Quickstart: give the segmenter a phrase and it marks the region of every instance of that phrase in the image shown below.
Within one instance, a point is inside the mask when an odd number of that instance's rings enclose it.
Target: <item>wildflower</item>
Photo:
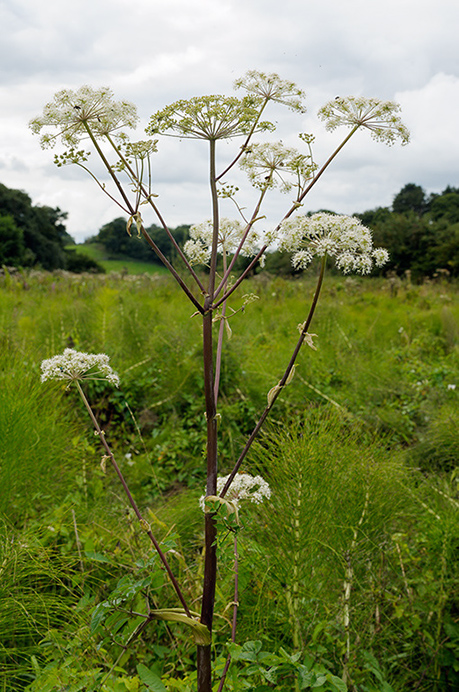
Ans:
[[[193,225],[190,229],[190,239],[184,244],[184,251],[187,255],[192,263],[206,263],[210,260],[213,235],[213,223],[209,220],[197,225]],[[223,254],[234,253],[238,248],[246,229],[246,227],[238,221],[222,218],[220,220],[218,238],[218,252]],[[256,247],[259,239],[258,233],[255,230],[251,229],[244,243],[241,253],[246,256],[251,256],[257,253]]]
[[[235,476],[229,489],[225,497],[225,501],[234,505],[237,509],[240,501],[246,499],[256,504],[261,504],[265,498],[268,499],[271,497],[271,490],[268,483],[259,475],[255,476],[243,473]],[[217,478],[217,494],[221,493],[230,475]],[[201,509],[205,512],[205,502],[206,496],[202,495],[199,501]]]
[[[133,104],[127,101],[114,101],[112,91],[106,87],[95,89],[85,84],[76,91],[68,90],[62,90],[56,93],[52,102],[45,105],[42,115],[31,120],[29,126],[34,134],[39,134],[43,128],[51,127],[58,130],[56,134],[45,133],[41,137],[42,148],[53,147],[59,136],[64,146],[77,147],[82,138],[88,137],[90,131],[96,139],[117,131],[123,127],[134,128],[138,120],[136,108]]]
[[[453,392],[456,388],[456,384],[448,384],[447,387],[448,390],[453,390]]]
[[[146,130],[147,134],[152,135],[162,133],[170,136],[209,140],[218,140],[240,135],[246,135],[252,130],[254,123],[258,120],[260,100],[255,97],[249,96],[240,99],[236,97],[228,97],[221,95],[208,95],[175,102],[151,116],[150,122]],[[256,127],[257,131],[275,129],[270,122],[259,122]]]
[[[287,80],[281,79],[279,75],[275,73],[267,74],[263,72],[254,70],[250,70],[241,78],[237,79],[234,83],[235,89],[242,88],[248,92],[262,98],[266,101],[271,100],[285,105],[292,110],[306,113],[306,107],[301,103],[306,94],[297,87],[295,83]]]
[[[375,264],[378,268],[388,261],[388,254],[386,250],[381,248],[373,248],[371,231],[366,227],[355,217],[342,216],[326,213],[318,213],[309,217],[299,216],[287,219],[281,224],[280,229],[279,250],[293,252],[292,263],[296,269],[304,269],[309,265],[314,256],[323,257],[327,255],[335,258],[336,266],[346,274],[352,271],[363,274],[369,273]]]
[[[288,176],[294,176],[297,182],[304,182],[310,178],[316,167],[311,161],[309,156],[300,154],[296,149],[284,146],[281,142],[253,144],[249,147],[240,162],[240,166],[247,174],[252,185],[260,189],[271,188],[278,186],[282,192],[289,192],[293,185]]]
[[[329,102],[320,109],[318,113],[319,118],[326,122],[326,129],[332,131],[344,124],[352,128],[364,127],[370,130],[374,139],[392,145],[399,137],[403,146],[409,142],[409,132],[397,114],[400,110],[399,104],[374,98],[356,97],[338,97],[333,101]]]
[[[42,362],[41,367],[42,372],[41,381],[44,382],[51,379],[74,381],[80,381],[89,379],[96,380],[106,379],[111,385],[119,386],[119,377],[113,370],[109,364],[109,356],[102,354],[90,354],[81,352],[68,348],[61,355],[57,355]]]

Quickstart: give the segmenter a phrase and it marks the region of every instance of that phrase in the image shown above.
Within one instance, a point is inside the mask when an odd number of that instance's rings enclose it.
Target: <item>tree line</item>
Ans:
[[[389,251],[390,261],[385,267],[385,273],[392,271],[402,276],[408,269],[416,279],[426,276],[432,277],[440,271],[454,277],[459,276],[459,188],[448,186],[443,192],[427,195],[421,186],[409,182],[395,197],[391,208],[382,207],[355,215],[367,226],[372,229],[375,245],[384,247]]]
[[[385,247],[390,253],[390,263],[383,268],[385,273],[391,271],[402,277],[409,270],[414,279],[435,275],[439,272],[454,277],[459,276],[459,188],[448,186],[440,193],[427,194],[421,186],[409,182],[396,194],[391,207],[382,207],[355,214],[373,233],[375,245]],[[66,213],[57,208],[32,204],[30,197],[23,191],[10,189],[0,183],[0,265],[29,267],[38,266],[46,270],[62,268],[71,271],[103,271],[99,264],[79,252],[65,228]],[[126,228],[127,219],[119,217],[101,227],[96,235],[86,241],[103,245],[108,255],[116,258],[123,257],[156,263],[161,262],[143,239],[128,235]],[[176,249],[162,228],[153,224],[147,230],[164,255],[174,264],[178,259]],[[274,251],[266,258],[266,269],[275,274],[293,274],[289,256]],[[181,248],[189,237],[189,225],[181,225],[171,231]]]
[[[0,183],[0,265],[12,267],[39,267],[45,270],[65,269],[75,272],[91,270],[103,271],[103,269],[89,258],[67,247],[75,242],[68,234],[64,223],[68,215],[58,207],[54,208],[49,206],[33,205],[30,197],[24,191],[11,189]]]

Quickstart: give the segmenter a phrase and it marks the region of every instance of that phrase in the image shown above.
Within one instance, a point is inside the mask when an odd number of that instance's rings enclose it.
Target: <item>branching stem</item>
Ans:
[[[271,400],[266,407],[251,434],[221,492],[219,497],[224,497],[228,491],[234,478],[252,445],[267,417],[274,403],[290,375],[313,318],[318,301],[323,281],[327,256],[323,256],[322,262],[317,284],[307,319],[303,325],[298,341],[295,347],[288,365],[279,383],[279,389],[274,394]]]
[[[122,485],[131,506],[138,519],[148,536],[159,556],[166,570],[179,599],[188,617],[192,617],[179,585],[159,544],[153,534],[150,527],[143,517],[131,493],[122,473],[106,440],[104,432],[100,427],[96,418],[78,380],[75,383],[93,424],[96,432],[103,446]]]

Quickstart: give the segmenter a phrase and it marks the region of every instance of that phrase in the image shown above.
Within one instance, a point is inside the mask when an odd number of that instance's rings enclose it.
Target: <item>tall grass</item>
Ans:
[[[11,692],[22,689],[33,677],[32,661],[34,656],[41,656],[41,640],[50,630],[69,627],[74,619],[74,610],[77,599],[75,588],[70,588],[73,563],[41,544],[40,531],[17,531],[2,521],[0,528],[0,692]]]
[[[407,689],[434,690],[453,689],[459,678],[451,667],[458,659],[451,655],[459,636],[454,607],[459,574],[456,553],[459,537],[454,483],[427,482],[423,476],[405,465],[400,455],[389,454],[381,438],[369,439],[367,434],[331,409],[327,416],[310,410],[302,421],[281,434],[268,435],[257,448],[253,466],[270,481],[273,502],[263,505],[251,533],[257,568],[252,570],[254,589],[251,609],[242,607],[241,638],[254,631],[329,663],[346,680],[351,690],[380,689]],[[366,687],[379,680],[390,687]]]
[[[323,661],[358,690],[385,690],[383,682],[397,691],[454,689],[458,629],[454,601],[457,584],[457,504],[454,475],[458,457],[459,311],[455,285],[400,286],[396,297],[383,279],[335,282],[332,277],[325,287],[320,310],[312,326],[318,351],[303,347],[294,379],[276,403],[270,435],[264,436],[248,462],[269,478],[274,494],[268,517],[248,511],[241,537],[239,641],[258,635],[273,646],[282,643]],[[100,469],[100,454],[71,393],[40,385],[39,362],[71,346],[83,351],[108,353],[121,378],[121,391],[112,392],[95,382],[87,390],[140,504],[149,508],[165,540],[171,523],[176,537],[171,544],[193,597],[202,560],[197,497],[203,484],[201,460],[205,444],[199,327],[170,278],[111,275],[103,276],[33,273],[3,278],[0,287],[0,513],[9,520],[9,530],[2,533],[3,560],[23,566],[24,604],[8,570],[0,602],[8,648],[2,659],[13,689],[20,689],[26,678],[13,678],[14,665],[30,670],[30,656],[44,653],[37,644],[54,622],[60,630],[61,612],[52,620],[48,586],[55,595],[67,587],[61,557],[69,554],[88,577],[88,598],[104,598],[129,561],[133,542],[139,540],[111,477]],[[219,456],[222,473],[231,468],[244,435],[252,426],[295,343],[313,281],[254,278],[246,282],[244,291],[261,296],[230,320],[232,332],[221,380],[222,442]],[[230,635],[224,577],[217,598],[217,643],[221,648]],[[75,681],[83,668],[83,637],[69,648]],[[6,619],[19,618],[17,608],[28,614],[29,630],[11,634]],[[168,632],[152,628],[147,635],[158,648],[167,644]],[[170,672],[177,651],[171,648],[161,665]],[[230,587],[232,556],[220,561]],[[21,533],[11,534],[11,525],[32,532],[21,547]],[[122,661],[126,676],[131,665],[128,651]],[[48,525],[46,538],[35,527]],[[58,644],[53,665],[60,666]]]
[[[61,503],[70,489],[77,490],[75,479],[81,475],[83,462],[79,445],[81,441],[81,429],[72,416],[61,392],[55,392],[51,400],[41,385],[36,364],[25,360],[18,351],[12,355],[7,347],[0,355],[0,513],[19,526],[25,524],[28,519]]]

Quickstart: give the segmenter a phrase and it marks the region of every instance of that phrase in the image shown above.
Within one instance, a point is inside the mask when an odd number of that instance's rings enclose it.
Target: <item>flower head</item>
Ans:
[[[102,354],[90,354],[81,352],[68,348],[61,355],[57,355],[42,362],[41,367],[42,372],[41,381],[43,382],[54,379],[71,381],[80,381],[86,379],[98,380],[105,379],[110,383],[118,387],[119,385],[119,377],[113,370],[109,364],[109,356]]]
[[[315,169],[315,165],[309,156],[301,154],[294,148],[284,146],[281,142],[253,144],[246,150],[240,162],[240,166],[247,174],[252,185],[260,189],[271,188],[278,186],[282,192],[289,192],[293,186],[292,180],[300,184],[310,178]]]
[[[325,213],[320,213],[309,216],[300,216],[289,218],[282,223],[280,229],[279,250],[293,252],[292,263],[296,269],[305,269],[315,256],[322,257],[326,255],[334,258],[337,267],[345,273],[354,272],[365,274],[371,272],[374,265],[380,267],[388,261],[388,254],[386,250],[381,248],[373,248],[371,231],[360,222],[358,218]]]
[[[192,263],[201,263],[205,264],[209,261],[211,254],[213,234],[213,228],[211,220],[209,220],[200,224],[194,225],[190,228],[190,239],[184,244],[184,251],[187,255]],[[233,254],[238,248],[246,230],[246,226],[237,220],[232,220],[225,218],[220,219],[217,251],[221,254]],[[247,237],[241,250],[241,254],[248,256],[256,255],[259,237],[257,232],[251,229]]]
[[[326,122],[326,129],[333,132],[338,126],[345,125],[351,127],[362,127],[370,129],[373,139],[392,145],[398,137],[403,145],[407,144],[409,140],[409,132],[397,114],[401,110],[399,104],[374,98],[354,97],[338,97],[333,101],[329,102],[319,110],[318,115],[320,119]]]
[[[53,101],[45,105],[42,115],[31,120],[29,124],[34,134],[40,134],[43,129],[49,127],[58,130],[55,134],[46,133],[41,136],[41,144],[44,149],[53,146],[59,137],[65,146],[77,147],[81,139],[88,137],[88,129],[97,139],[112,133],[124,127],[134,128],[138,120],[136,108],[133,104],[127,101],[115,101],[111,90],[105,87],[97,89],[84,85],[75,91],[69,90],[62,90],[55,94]]]
[[[229,489],[225,496],[225,500],[231,503],[237,508],[241,500],[249,500],[253,503],[257,504],[261,504],[265,498],[268,499],[271,497],[271,490],[268,483],[259,475],[255,476],[243,473],[235,476]],[[217,494],[221,493],[230,475],[217,478]],[[199,501],[201,509],[205,512],[205,495],[202,495]]]
[[[241,78],[237,79],[234,83],[235,89],[242,88],[249,93],[256,95],[266,101],[271,100],[285,105],[292,110],[301,112],[302,113],[306,112],[306,107],[301,103],[306,94],[297,87],[295,83],[287,80],[281,79],[279,75],[275,73],[268,74],[260,71],[250,70]]]
[[[172,136],[208,140],[215,140],[229,138],[235,136],[248,134],[258,120],[260,99],[252,96],[248,96],[241,99],[234,97],[228,97],[221,95],[208,95],[175,102],[154,114],[151,118],[146,132],[151,135],[162,133]],[[257,131],[273,129],[273,124],[266,122],[259,122],[256,127]]]

